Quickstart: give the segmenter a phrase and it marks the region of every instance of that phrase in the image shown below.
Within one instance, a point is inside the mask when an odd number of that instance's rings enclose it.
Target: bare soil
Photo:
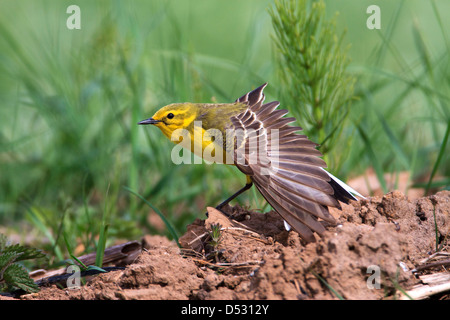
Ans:
[[[432,196],[410,199],[400,192],[396,191],[380,197],[376,196],[352,203],[332,212],[338,222],[338,226],[327,226],[327,232],[314,243],[305,244],[295,231],[288,232],[284,229],[282,219],[274,212],[262,213],[248,211],[238,206],[225,208],[231,219],[212,208],[208,208],[209,217],[204,220],[198,219],[188,226],[187,231],[180,239],[182,250],[174,242],[160,236],[147,236],[142,239],[145,250],[125,269],[97,275],[87,279],[87,283],[78,289],[61,288],[54,285],[41,288],[40,293],[24,295],[19,299],[89,299],[195,299],[205,300],[230,299],[254,300],[267,299],[391,299],[401,297],[402,293],[421,283],[419,276],[428,273],[447,273],[445,263],[415,272],[437,248],[442,252],[449,253],[450,209],[450,191],[442,191]],[[221,231],[219,237],[212,241],[210,230],[220,223]],[[446,292],[433,298],[449,298]]]

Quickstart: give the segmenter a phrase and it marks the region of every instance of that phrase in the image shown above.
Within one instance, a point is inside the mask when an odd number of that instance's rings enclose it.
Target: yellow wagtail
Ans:
[[[248,177],[246,185],[216,207],[219,209],[254,184],[259,191],[272,207],[284,220],[287,230],[291,227],[306,241],[315,241],[314,232],[320,235],[326,230],[320,220],[335,224],[335,220],[328,211],[328,207],[341,208],[339,201],[348,203],[350,199],[357,200],[353,194],[362,197],[359,193],[323,169],[327,164],[320,158],[322,154],[316,149],[317,145],[298,133],[303,128],[288,125],[297,119],[284,117],[289,111],[277,109],[280,103],[276,101],[263,104],[265,98],[263,93],[266,83],[236,100],[234,103],[215,104],[197,103],[179,103],[167,105],[159,110],[150,118],[137,123],[141,125],[151,124],[156,126],[171,140],[201,157],[210,161],[234,165]]]

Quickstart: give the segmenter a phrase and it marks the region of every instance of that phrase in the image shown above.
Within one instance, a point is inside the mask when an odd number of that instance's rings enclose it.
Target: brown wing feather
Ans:
[[[288,125],[297,119],[285,117],[287,110],[277,109],[279,102],[272,102],[263,104],[264,98],[263,91],[267,84],[265,84],[236,100],[248,104],[248,109],[242,113],[231,118],[232,125],[236,131],[242,132],[241,142],[235,144],[235,163],[239,170],[250,176],[256,187],[277,213],[307,241],[315,241],[314,232],[322,234],[325,229],[318,219],[324,220],[331,223],[335,223],[334,218],[328,213],[328,207],[341,207],[335,196],[334,188],[328,175],[322,168],[327,166],[321,158],[322,154],[316,149],[316,144],[308,140],[306,136],[295,133],[303,128]],[[277,130],[279,140],[275,141],[271,134]],[[258,155],[257,161],[251,161],[256,151]],[[252,139],[258,142],[256,147],[250,143]]]

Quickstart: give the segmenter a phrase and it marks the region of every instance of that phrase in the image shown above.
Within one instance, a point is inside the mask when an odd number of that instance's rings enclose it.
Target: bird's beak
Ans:
[[[152,118],[151,118],[138,122],[138,125],[142,125],[155,124],[161,122],[161,120],[156,120]]]

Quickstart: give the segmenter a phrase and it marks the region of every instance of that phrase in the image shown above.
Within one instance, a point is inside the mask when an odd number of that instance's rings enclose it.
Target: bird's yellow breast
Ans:
[[[225,138],[220,130],[216,129],[210,129],[206,130],[200,126],[194,126],[190,132],[190,136],[191,142],[190,151],[209,162],[221,163],[228,164],[233,164],[232,162],[230,163],[230,156],[228,153],[228,160],[227,157],[227,151],[223,147],[223,140]]]

